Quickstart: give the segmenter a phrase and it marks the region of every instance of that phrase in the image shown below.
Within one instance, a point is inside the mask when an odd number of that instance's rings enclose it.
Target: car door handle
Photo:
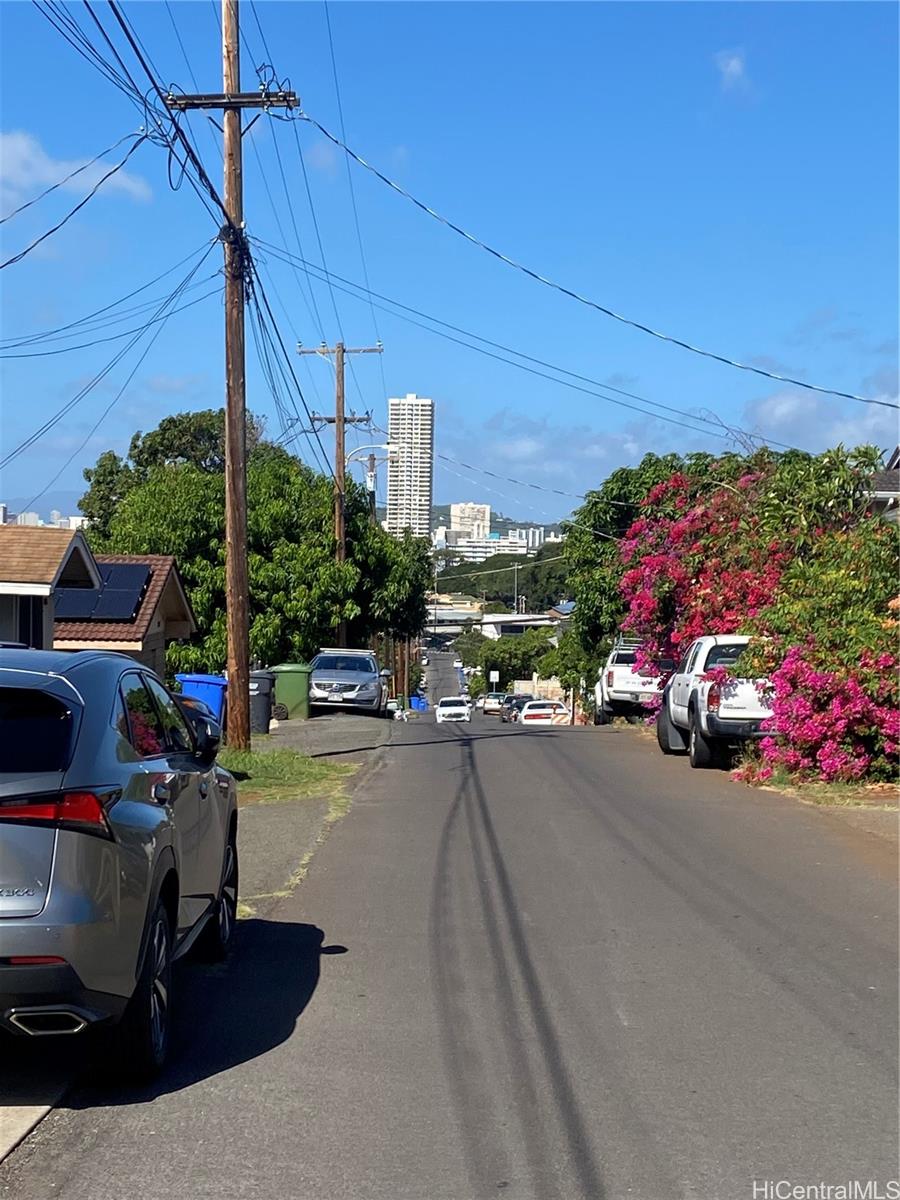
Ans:
[[[172,791],[171,786],[167,783],[161,782],[157,782],[153,787],[152,791],[153,799],[160,803],[165,804],[171,803],[172,799]]]

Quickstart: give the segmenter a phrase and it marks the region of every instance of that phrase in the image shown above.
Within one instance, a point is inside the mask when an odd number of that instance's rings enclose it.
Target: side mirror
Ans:
[[[197,721],[195,725],[195,731],[197,739],[197,757],[202,764],[210,766],[214,762],[221,744],[222,736],[221,728],[217,722],[208,718],[204,718]]]
[[[380,672],[380,678],[392,678],[393,674],[392,670],[388,668],[383,668]]]

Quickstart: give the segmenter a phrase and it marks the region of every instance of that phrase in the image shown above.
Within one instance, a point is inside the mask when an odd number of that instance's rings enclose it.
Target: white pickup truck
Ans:
[[[598,674],[598,681],[595,687],[595,725],[607,724],[616,714],[639,720],[647,716],[647,706],[659,692],[661,677],[645,667],[638,670],[636,663],[636,645],[627,643],[615,646]]]
[[[702,636],[690,645],[666,686],[657,720],[657,740],[664,755],[688,751],[692,768],[725,764],[727,745],[735,741],[764,736],[761,724],[773,714],[764,699],[765,680],[729,678],[720,683],[703,677],[715,667],[731,669],[748,646],[750,637],[742,635]]]

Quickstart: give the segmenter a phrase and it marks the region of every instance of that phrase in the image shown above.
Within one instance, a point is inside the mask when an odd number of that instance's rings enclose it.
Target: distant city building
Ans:
[[[491,533],[491,505],[471,502],[463,502],[450,504],[450,530],[474,538],[488,538]]]
[[[387,515],[384,525],[389,533],[399,537],[408,529],[416,536],[428,537],[430,533],[433,484],[434,401],[412,393],[400,398],[390,398],[388,402],[388,441],[396,447],[388,462]]]
[[[39,514],[35,512],[15,513],[10,511],[8,505],[0,502],[0,526],[7,525],[20,525],[34,527],[51,527],[75,530],[82,529],[87,523],[87,518],[80,515],[64,516],[57,510],[51,510],[49,522],[42,520]]]
[[[564,539],[560,534],[548,533],[542,526],[511,530],[506,534],[493,533],[488,536],[467,536],[459,531],[441,525],[432,533],[432,542],[434,550],[451,552],[459,561],[480,562],[496,554],[533,556],[542,546],[561,543]]]
[[[8,507],[5,503],[0,503],[0,525],[5,525],[8,520]]]
[[[38,512],[25,512],[17,515],[16,520],[16,524],[22,526],[37,526],[41,524],[40,518]]]

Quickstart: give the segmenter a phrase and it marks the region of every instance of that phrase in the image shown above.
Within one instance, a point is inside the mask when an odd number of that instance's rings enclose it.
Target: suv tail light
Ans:
[[[75,830],[109,838],[113,837],[101,798],[92,792],[68,792],[58,795],[27,797],[22,799],[0,800],[0,822],[19,822]]]
[[[607,686],[611,688],[614,683],[614,672],[610,669],[607,673]]]
[[[718,712],[720,707],[721,697],[720,686],[714,683],[710,687],[707,696],[707,707],[710,712]]]

